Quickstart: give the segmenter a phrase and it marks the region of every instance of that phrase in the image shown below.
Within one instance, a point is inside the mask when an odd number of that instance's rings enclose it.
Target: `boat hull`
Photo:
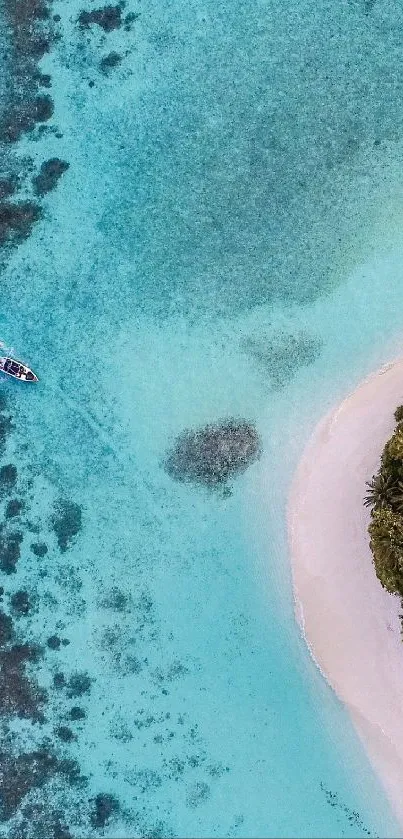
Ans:
[[[28,366],[17,360],[9,357],[0,357],[0,370],[12,378],[26,382],[38,382],[38,378],[36,375]]]

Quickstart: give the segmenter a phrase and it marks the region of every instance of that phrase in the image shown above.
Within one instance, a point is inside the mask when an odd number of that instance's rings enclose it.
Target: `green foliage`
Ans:
[[[398,461],[397,467],[400,471],[403,466],[403,429],[399,424],[394,433],[388,442],[386,443],[382,457],[382,461],[386,464],[392,460]],[[391,464],[389,466],[389,470],[390,472]]]
[[[367,491],[364,501],[365,505],[372,508],[369,527],[370,545],[373,555],[376,573],[382,585],[390,592],[403,596],[403,406],[399,406],[394,414],[397,424],[395,432],[387,442],[382,453],[380,470],[367,484]]]
[[[374,510],[369,527],[370,541],[370,546],[373,554],[376,573],[381,583],[389,592],[403,595],[403,517],[384,507],[383,509]]]

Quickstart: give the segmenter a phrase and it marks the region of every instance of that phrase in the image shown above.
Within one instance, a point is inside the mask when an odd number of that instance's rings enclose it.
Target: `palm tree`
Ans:
[[[386,475],[380,471],[377,475],[372,477],[371,481],[365,483],[368,488],[364,501],[364,505],[370,507],[377,509],[381,509],[394,506],[394,500],[403,510],[403,483],[391,475]]]
[[[394,487],[394,491],[393,495],[391,499],[391,505],[394,510],[399,513],[403,514],[403,480],[398,479]]]

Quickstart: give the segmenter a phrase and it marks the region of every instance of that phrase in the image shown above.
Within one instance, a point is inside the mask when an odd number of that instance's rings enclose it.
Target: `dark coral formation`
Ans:
[[[89,11],[83,10],[80,14],[78,20],[79,23],[82,28],[88,28],[90,25],[95,24],[101,27],[106,32],[110,32],[121,27],[122,23],[122,9],[120,5],[108,5],[101,8]]]
[[[35,223],[41,218],[42,212],[40,206],[36,203],[30,200],[15,202],[0,201],[0,245],[8,243],[19,243],[29,236]]]
[[[39,174],[33,179],[34,190],[36,195],[42,197],[47,193],[55,189],[60,178],[69,169],[69,163],[56,157],[48,160],[42,163]]]
[[[122,56],[118,53],[116,51],[112,51],[100,61],[100,68],[102,72],[106,73],[111,70],[118,66],[122,61]]]
[[[18,183],[18,179],[14,176],[10,176],[7,178],[0,178],[0,200],[4,200],[5,198],[9,198],[16,190]]]
[[[49,9],[52,0],[4,0],[2,7],[8,43],[7,59],[10,65],[6,88],[6,99],[0,121],[0,157],[2,161],[2,170],[0,174],[0,245],[3,257],[7,258],[10,249],[17,246],[30,235],[35,225],[42,217],[42,209],[39,203],[24,195],[19,201],[15,194],[23,184],[33,162],[28,158],[16,159],[10,151],[10,145],[17,142],[25,132],[31,132],[40,123],[39,131],[45,131],[45,124],[53,117],[54,103],[48,92],[43,92],[42,87],[50,87],[50,77],[42,74],[39,68],[39,62],[57,37]]]
[[[0,524],[0,568],[4,573],[9,574],[16,572],[16,565],[20,557],[21,551],[21,544],[23,540],[23,533],[19,531],[8,532],[4,529],[4,525]]]
[[[119,811],[119,802],[117,798],[110,794],[98,794],[93,801],[93,811],[91,815],[91,824],[96,829],[102,828],[109,822],[113,815]]]
[[[60,551],[65,552],[70,546],[73,539],[79,532],[82,526],[82,508],[77,504],[68,500],[61,500],[57,503],[55,513],[52,519],[52,523]]]
[[[79,777],[79,770],[75,761],[69,760],[61,760],[51,751],[46,747],[16,756],[8,752],[0,753],[1,818],[5,821],[13,816],[26,795],[30,792],[41,788],[57,775],[65,776],[71,784],[76,783]]]
[[[14,487],[17,480],[17,467],[13,464],[5,464],[0,469],[0,491],[3,493],[7,493],[11,491]]]
[[[27,803],[22,805],[20,809],[20,817],[17,825],[13,826],[9,834],[10,839],[48,839],[74,839],[65,823],[64,819],[64,815],[60,810],[52,808],[48,802],[44,803]]]
[[[14,633],[13,629],[13,625],[11,617],[7,615],[2,611],[0,609],[0,646],[3,646],[9,642],[12,638]]]
[[[52,712],[49,701],[53,691],[42,688],[35,673],[42,665],[43,649],[31,640],[32,626],[25,619],[37,601],[37,593],[21,588],[6,594],[1,586],[1,599],[8,602],[10,614],[0,609],[0,717],[2,721],[3,737],[0,756],[0,821],[14,820],[5,829],[11,839],[28,836],[34,839],[71,839],[66,812],[81,794],[71,788],[81,777],[75,761],[62,760],[54,747],[42,740],[34,747],[32,743],[42,731]],[[33,166],[29,157],[15,157],[10,144],[18,141],[22,134],[49,120],[53,113],[53,100],[42,87],[50,87],[51,79],[39,71],[38,61],[50,47],[53,26],[49,12],[50,0],[4,0],[3,9],[8,29],[10,72],[6,85],[7,97],[0,120],[0,245],[2,260],[7,259],[10,249],[26,240],[42,216],[41,204],[27,193],[28,177],[32,178]],[[29,490],[33,488],[31,478],[18,487],[18,498],[15,492],[18,477],[16,465],[3,460],[0,470],[0,497],[4,502],[4,517],[0,524],[0,570],[5,574],[13,574],[20,557],[24,534],[16,525],[35,534],[36,541],[31,544],[31,552],[40,559],[48,552],[47,546],[40,536],[41,526],[18,519],[23,509],[29,514]],[[60,550],[66,550],[81,527],[81,509],[69,501],[57,505],[53,523]],[[39,198],[55,187],[69,164],[55,157],[43,163],[32,182],[33,190]],[[89,690],[91,682],[87,674],[77,674],[67,683],[62,674],[55,674],[54,688],[63,687],[73,695],[81,695]],[[14,428],[4,393],[0,395],[0,456],[5,454],[9,437]],[[75,735],[67,725],[59,725],[54,731],[58,739],[58,750],[64,752]],[[54,787],[62,788],[62,813],[52,806]],[[48,655],[66,641],[50,636],[46,650]],[[23,732],[9,729],[10,723],[18,718],[24,721]],[[87,812],[83,812],[83,820],[89,826],[90,818],[87,801]],[[20,630],[29,630],[29,639],[25,643]],[[53,781],[52,794],[45,787]]]
[[[59,637],[55,635],[51,635],[47,640],[47,645],[50,649],[55,650],[59,650],[61,645],[61,641]]]
[[[72,785],[81,778],[76,762],[62,759],[48,742],[27,748],[27,727],[22,741],[13,733],[3,739],[0,757],[0,820],[5,822],[11,819],[16,820],[6,827],[9,837],[30,836],[34,839],[68,839],[71,835],[65,814],[51,807],[46,786],[59,777],[58,784],[64,789],[66,806],[81,793],[72,792]],[[49,712],[49,694],[38,682],[35,672],[43,656],[44,650],[33,642],[23,643],[15,628],[24,627],[24,618],[30,614],[36,596],[24,588],[18,588],[9,594],[10,613],[0,608],[0,716],[3,722],[3,735],[11,721],[19,718],[32,725],[32,733],[46,723],[45,711]],[[6,462],[0,466],[0,490],[6,502],[3,520],[0,524],[0,569],[9,574],[16,570],[24,534],[10,527],[23,508],[29,505],[27,496],[6,498],[14,490],[18,477],[16,465]],[[60,673],[61,686],[68,688],[73,695],[85,693],[92,683],[87,674],[74,674],[68,684]],[[63,751],[76,736],[67,725],[60,724],[53,730]],[[10,417],[5,413],[7,403],[2,395],[0,399],[0,417],[3,421],[3,449],[12,426]],[[43,557],[47,550],[45,543],[39,541],[31,545],[34,554]],[[48,649],[57,649],[62,642],[56,635],[48,638]],[[39,533],[40,529],[28,523],[28,528]],[[58,674],[55,674],[54,687],[58,688]],[[89,823],[90,815],[88,811],[85,817]],[[70,524],[69,532],[77,529]],[[5,593],[2,586],[1,597]]]
[[[23,616],[28,614],[30,610],[30,604],[29,595],[26,590],[18,590],[11,596],[10,601],[11,607],[13,612],[17,615]]]
[[[66,743],[71,742],[76,739],[76,738],[72,730],[67,726],[58,726],[55,730],[56,736],[61,740]]]
[[[225,484],[229,479],[245,471],[248,466],[260,456],[261,448],[259,436],[254,425],[246,420],[239,420],[231,419],[193,431],[185,431],[178,437],[174,446],[168,454],[164,464],[165,469],[170,476],[177,481],[198,483],[210,488]]]
[[[66,683],[65,675],[59,672],[54,675],[53,680],[53,684],[55,688],[55,689],[60,690],[65,687]]]
[[[8,27],[8,34],[11,51],[12,69],[12,81],[8,106],[0,128],[0,139],[7,142],[16,142],[24,132],[32,130],[37,122],[47,121],[53,114],[53,103],[49,95],[44,95],[39,92],[38,70],[38,62],[49,49],[53,36],[52,25],[46,0],[5,0],[3,7]]]
[[[86,713],[84,709],[83,709],[78,706],[74,706],[70,709],[69,716],[72,721],[76,721],[84,719],[86,717]]]
[[[69,698],[76,698],[90,691],[92,680],[87,673],[74,673],[70,678],[68,683],[67,694]]]
[[[26,102],[22,102],[18,107],[14,106],[9,115],[8,120],[3,129],[3,134],[0,138],[6,142],[15,142],[20,138],[22,134],[33,130],[37,123],[45,123],[53,116],[54,108],[54,104],[52,98],[49,94],[38,94],[31,100]]]
[[[48,546],[44,543],[32,543],[30,546],[31,550],[37,558],[42,558],[46,555],[48,551]]]
[[[52,86],[51,77],[49,74],[42,74],[42,73],[38,71],[36,75],[36,79],[38,83],[41,87],[49,88]]]
[[[27,675],[25,669],[27,664],[37,663],[41,655],[41,650],[37,646],[26,644],[17,644],[11,645],[8,641],[0,651],[0,716],[10,717],[14,716],[39,721],[43,721],[43,707],[47,700],[46,692],[40,688],[34,678]]]
[[[16,517],[20,514],[23,508],[23,502],[19,499],[11,499],[7,504],[5,512],[5,518],[8,519]]]

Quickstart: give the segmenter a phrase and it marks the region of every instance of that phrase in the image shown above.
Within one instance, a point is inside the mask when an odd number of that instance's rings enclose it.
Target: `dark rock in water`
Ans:
[[[34,190],[36,194],[41,197],[56,187],[58,181],[64,172],[66,172],[69,167],[69,163],[58,158],[52,158],[42,164],[39,174],[33,179]]]
[[[44,557],[48,551],[48,546],[44,543],[32,543],[30,546],[31,550],[34,554],[36,556],[40,558]]]
[[[40,72],[38,72],[35,77],[39,85],[46,88],[50,88],[52,86],[51,77],[49,74],[43,74]]]
[[[79,505],[70,501],[59,501],[56,507],[56,512],[52,519],[53,528],[57,538],[59,548],[61,552],[65,552],[68,548],[73,538],[77,535],[81,528],[82,524],[82,511]]]
[[[14,633],[13,628],[12,618],[0,610],[0,646],[4,646],[6,644],[11,641]]]
[[[122,61],[122,57],[119,53],[112,51],[100,61],[100,68],[102,72],[106,73],[111,70],[118,66]]]
[[[8,178],[0,178],[0,200],[10,197],[16,190],[18,183],[16,176],[12,176]]]
[[[83,10],[78,17],[78,22],[82,28],[87,28],[92,24],[96,24],[102,28],[105,32],[109,32],[120,27],[122,24],[122,10],[120,5],[114,6],[110,5],[105,6],[105,7],[88,11]]]
[[[124,20],[125,28],[126,31],[131,31],[131,25],[138,20],[140,16],[140,12],[131,12],[126,15],[126,16]]]
[[[12,518],[18,516],[23,508],[23,502],[18,499],[11,499],[7,504],[5,514],[6,519]]]
[[[47,639],[47,645],[50,649],[54,650],[58,650],[59,649],[61,645],[61,641],[59,637],[55,635],[51,636]]]
[[[9,43],[10,74],[9,94],[0,119],[0,138],[6,142],[16,142],[24,131],[31,131],[36,123],[49,119],[53,112],[53,104],[50,97],[38,95],[38,87],[39,61],[49,49],[51,42],[55,37],[54,26],[50,20],[49,5],[45,0],[4,0],[2,6]]]
[[[54,675],[53,680],[54,687],[58,690],[64,688],[66,684],[66,680],[64,674],[59,672]]]
[[[50,40],[48,37],[41,35],[37,35],[30,40],[29,47],[29,55],[38,60],[42,58],[45,54],[49,52],[50,46]]]
[[[37,122],[43,122],[47,121],[52,117],[54,110],[54,104],[52,99],[49,94],[43,94],[38,96],[37,96],[33,103],[32,110],[32,118]]]
[[[7,117],[7,122],[3,129],[3,135],[1,139],[6,142],[11,143],[15,142],[20,138],[23,133],[32,131],[37,123],[47,122],[52,117],[54,110],[54,104],[50,94],[41,94],[36,96],[31,100],[12,107]]]
[[[0,753],[1,820],[8,820],[15,814],[26,795],[30,792],[41,788],[53,778],[58,775],[66,777],[70,783],[76,783],[79,776],[79,768],[74,760],[60,760],[55,754],[45,747],[34,751],[17,755],[8,752]]]
[[[16,572],[16,565],[20,557],[21,549],[20,547],[23,540],[23,536],[22,532],[5,533],[4,531],[0,529],[0,568],[4,573],[9,574]]]
[[[224,421],[195,431],[185,431],[177,438],[175,446],[168,454],[164,464],[165,469],[172,478],[178,481],[199,483],[211,488],[225,484],[229,479],[242,472],[254,461],[260,456],[261,450],[260,440],[254,425],[244,420],[233,420]]]
[[[43,721],[43,706],[47,699],[46,692],[38,686],[37,682],[26,674],[25,669],[27,663],[31,664],[37,662],[41,654],[40,648],[27,644],[22,645],[16,645],[0,650],[0,715],[6,717],[15,716],[32,719],[34,721]]]
[[[76,737],[71,729],[67,726],[60,726],[55,729],[55,734],[64,742],[72,742]]]
[[[29,236],[33,226],[41,217],[42,212],[40,206],[34,202],[28,200],[13,203],[9,202],[5,202],[0,203],[0,245],[9,242],[20,242]]]
[[[14,486],[16,482],[17,478],[17,469],[14,464],[8,464],[0,467],[0,491],[7,492],[11,490]]]
[[[19,590],[12,595],[10,599],[11,606],[14,613],[18,615],[24,615],[28,614],[30,608],[29,597],[28,592],[24,590]]]
[[[72,721],[77,721],[85,718],[86,714],[85,710],[77,706],[73,706],[70,711],[70,712],[69,716]]]
[[[114,796],[110,794],[98,794],[93,801],[94,807],[91,816],[91,824],[96,829],[103,828],[114,814],[118,812],[120,807],[118,799]]]
[[[87,673],[74,673],[70,678],[68,684],[67,696],[70,698],[75,698],[81,696],[85,693],[89,692],[92,684],[92,680]]]

